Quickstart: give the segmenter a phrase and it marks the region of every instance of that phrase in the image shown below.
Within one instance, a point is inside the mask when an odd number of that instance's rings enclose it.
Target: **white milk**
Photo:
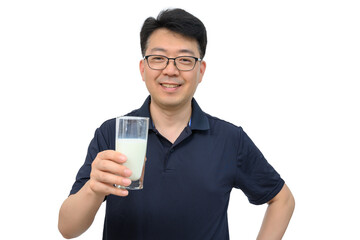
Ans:
[[[127,156],[127,160],[123,165],[130,169],[132,171],[132,175],[130,176],[130,180],[135,181],[140,179],[142,173],[143,167],[145,160],[147,141],[143,139],[138,139],[129,138],[125,139],[117,139],[116,144],[116,151],[120,152],[125,155]]]

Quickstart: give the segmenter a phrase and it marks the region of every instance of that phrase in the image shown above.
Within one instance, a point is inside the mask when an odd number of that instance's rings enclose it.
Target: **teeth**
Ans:
[[[163,86],[167,88],[175,88],[180,86],[180,85],[166,84],[160,84]]]

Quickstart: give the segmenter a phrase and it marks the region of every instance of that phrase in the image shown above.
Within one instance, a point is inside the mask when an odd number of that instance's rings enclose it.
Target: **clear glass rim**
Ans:
[[[140,119],[149,120],[149,117],[134,116],[119,116],[115,118],[118,119]]]

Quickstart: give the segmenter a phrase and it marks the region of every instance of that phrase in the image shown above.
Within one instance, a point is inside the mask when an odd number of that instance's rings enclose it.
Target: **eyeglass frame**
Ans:
[[[201,62],[203,59],[192,56],[179,56],[174,58],[170,58],[163,55],[159,55],[155,54],[156,55],[147,55],[142,59],[146,60],[147,64],[150,69],[157,70],[164,70],[168,65],[170,60],[173,60],[174,62],[175,67],[180,71],[192,71],[195,67],[197,62]],[[195,61],[195,62],[192,68],[188,70],[183,70],[179,69],[177,65],[175,60],[183,57],[189,57],[194,59]],[[158,56],[163,57],[167,59],[167,62],[164,68],[158,69],[150,67],[150,65],[148,61],[148,58],[152,56]]]

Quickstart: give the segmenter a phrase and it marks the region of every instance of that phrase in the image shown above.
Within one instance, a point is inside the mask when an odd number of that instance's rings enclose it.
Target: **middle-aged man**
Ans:
[[[59,214],[59,230],[65,238],[73,238],[88,230],[102,202],[106,200],[106,213],[103,234],[103,239],[137,239],[172,240],[181,239],[202,240],[213,239],[218,240],[229,239],[227,212],[231,189],[241,189],[253,204],[269,204],[257,239],[281,239],[291,218],[295,205],[293,196],[284,181],[267,161],[242,128],[209,115],[203,112],[193,97],[198,85],[202,80],[206,67],[204,59],[207,41],[206,30],[201,21],[184,10],[178,9],[170,9],[160,13],[157,19],[153,18],[146,19],[141,30],[141,46],[143,58],[140,62],[140,73],[150,94],[141,107],[127,115],[150,117],[144,186],[144,190],[130,191],[114,187],[114,184],[127,186],[131,183],[130,179],[131,171],[121,164],[126,161],[126,156],[115,151],[115,118],[104,122],[96,131],[93,139],[90,144],[85,162],[79,171],[69,197],[64,201]]]

